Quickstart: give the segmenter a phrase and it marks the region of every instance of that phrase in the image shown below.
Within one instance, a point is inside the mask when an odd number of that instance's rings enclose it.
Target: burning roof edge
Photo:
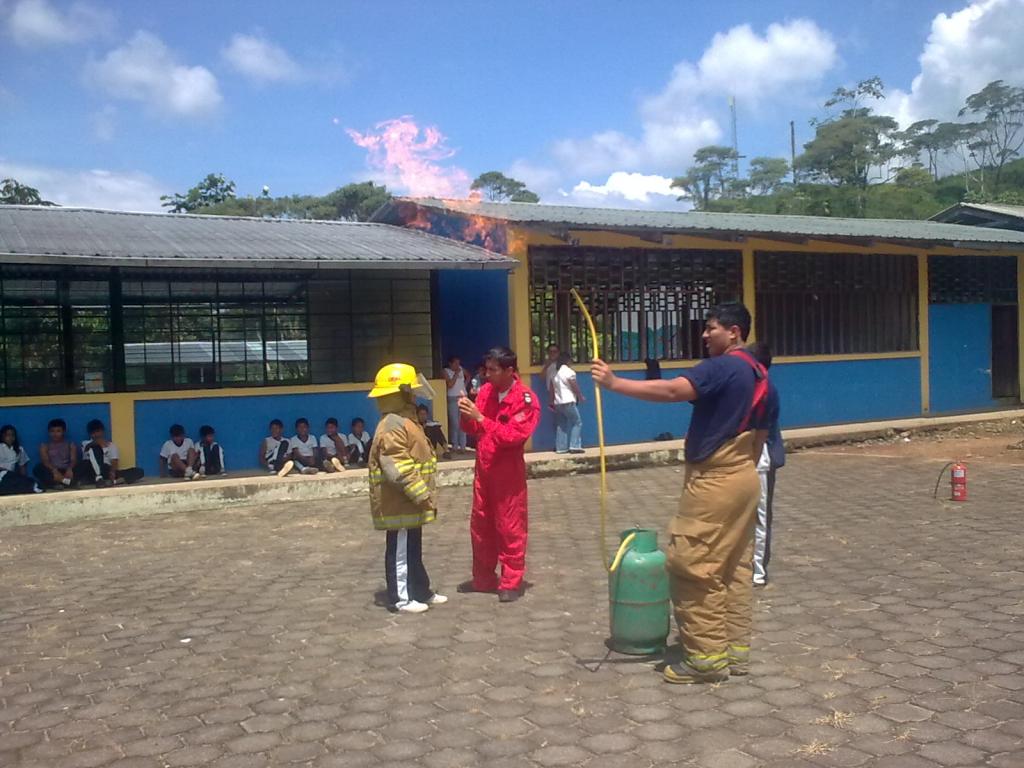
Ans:
[[[474,216],[513,224],[593,230],[611,229],[684,234],[717,233],[738,236],[793,237],[822,240],[833,239],[906,242],[947,245],[958,248],[1010,251],[1024,254],[1024,232],[927,221],[895,219],[858,219],[787,215],[632,210],[532,203],[496,203],[480,201],[406,197],[394,199],[375,213],[371,220],[392,223],[402,223],[397,210],[403,205],[465,216]]]

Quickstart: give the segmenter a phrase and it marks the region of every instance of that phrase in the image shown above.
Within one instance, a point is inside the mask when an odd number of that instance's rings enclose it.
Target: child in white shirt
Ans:
[[[186,436],[184,427],[179,424],[175,424],[170,427],[170,438],[163,445],[159,453],[161,476],[168,476],[193,480],[196,476],[195,466],[197,457],[195,445],[191,439]]]
[[[317,438],[309,433],[309,421],[305,418],[300,418],[295,422],[296,434],[289,441],[292,452],[292,460],[296,469],[303,474],[317,474],[317,457],[319,446]]]
[[[320,438],[319,442],[320,456],[320,467],[328,472],[339,472],[344,470],[348,452],[348,445],[345,436],[338,432],[338,420],[333,417],[326,419],[325,432]]]
[[[43,490],[35,479],[29,478],[27,468],[29,461],[28,455],[20,444],[15,427],[11,425],[0,426],[0,495],[8,495],[32,493],[42,493]]]

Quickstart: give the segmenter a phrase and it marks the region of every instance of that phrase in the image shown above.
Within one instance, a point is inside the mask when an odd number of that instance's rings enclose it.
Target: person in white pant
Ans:
[[[460,358],[454,355],[448,359],[444,372],[446,380],[449,435],[452,450],[461,453],[466,451],[467,445],[466,433],[461,429],[459,409],[458,405],[460,398],[467,396],[467,372],[462,368]]]
[[[761,495],[758,506],[753,559],[753,585],[758,586],[765,586],[768,582],[767,568],[771,558],[771,547],[774,493],[777,469],[785,465],[785,452],[779,424],[779,400],[777,391],[773,383],[769,389],[768,400],[766,407],[766,417],[769,423],[769,433],[757,465],[757,469],[761,485]],[[771,366],[772,358],[770,347],[762,342],[756,342],[748,347],[748,351],[768,370]]]

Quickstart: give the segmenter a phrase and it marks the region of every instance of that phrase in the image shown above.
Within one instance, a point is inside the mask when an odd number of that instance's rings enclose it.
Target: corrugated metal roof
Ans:
[[[931,219],[942,221],[949,217],[949,215],[958,211],[978,211],[1000,215],[1024,220],[1024,206],[1016,205],[988,203],[984,204],[976,203],[959,203],[934,215]]]
[[[209,267],[254,268],[417,268],[422,269],[489,268],[512,269],[516,261],[480,248],[423,232],[377,223],[265,219],[179,214],[131,213],[78,208],[26,206],[0,206],[0,260],[11,256],[30,257],[37,262],[116,264],[128,266],[169,266],[201,263]]]
[[[1024,233],[926,221],[885,219],[857,219],[807,216],[734,213],[649,211],[520,203],[475,202],[470,200],[442,200],[431,198],[411,198],[406,201],[429,208],[504,220],[512,223],[554,225],[585,229],[643,229],[666,233],[683,232],[729,233],[739,235],[766,235],[803,236],[813,238],[860,238],[878,240],[915,241],[965,246],[982,245],[1011,250],[1024,250]]]

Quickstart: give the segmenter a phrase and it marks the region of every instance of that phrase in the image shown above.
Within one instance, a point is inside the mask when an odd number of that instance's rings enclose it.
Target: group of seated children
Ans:
[[[338,430],[338,419],[331,417],[326,420],[323,435],[318,438],[310,432],[310,426],[307,418],[299,418],[295,423],[295,434],[290,438],[284,438],[284,424],[278,419],[271,420],[269,427],[270,435],[263,439],[259,453],[260,464],[270,473],[282,477],[291,473],[316,474],[320,471],[333,472],[343,471],[348,466],[365,466],[369,456],[371,437],[365,430],[365,420],[357,417],[351,421],[351,433],[346,436]]]
[[[105,425],[99,420],[91,420],[87,426],[88,440],[83,441],[80,447],[68,439],[66,422],[58,417],[47,424],[49,440],[39,446],[40,461],[33,469],[30,477],[28,471],[29,458],[19,440],[16,428],[11,425],[0,426],[0,495],[39,493],[49,489],[64,489],[86,484],[102,487],[132,483],[143,477],[143,470],[136,468],[120,468],[119,453],[115,444],[106,439]]]
[[[200,427],[198,445],[187,437],[184,427],[178,423],[169,427],[170,438],[163,444],[159,456],[160,475],[193,480],[216,475],[226,475],[226,469],[223,449],[217,441],[213,426],[205,425]]]

